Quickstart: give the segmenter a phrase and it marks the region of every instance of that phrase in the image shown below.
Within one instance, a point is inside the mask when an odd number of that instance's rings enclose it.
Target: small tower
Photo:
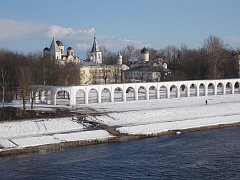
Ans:
[[[56,42],[61,51],[61,56],[65,55],[64,54],[64,46],[62,42],[58,40]]]
[[[73,56],[74,51],[72,47],[68,47],[67,50],[67,56]]]
[[[54,36],[50,47],[49,53],[50,51],[52,58],[57,59],[61,59],[62,58],[61,55],[61,51],[56,42]]]
[[[94,40],[92,48],[90,54],[90,62],[92,62],[102,64],[102,53],[99,49],[97,43],[96,38],[94,35]]]
[[[144,47],[141,51],[141,61],[143,62],[145,62],[149,61],[149,51]]]
[[[49,54],[49,48],[47,47],[45,47],[43,51],[43,57],[47,57]]]
[[[120,53],[121,52],[118,52],[117,59],[117,65],[122,65],[122,57]]]

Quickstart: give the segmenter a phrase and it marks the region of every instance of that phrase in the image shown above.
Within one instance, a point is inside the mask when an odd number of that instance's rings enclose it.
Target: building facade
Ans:
[[[65,63],[69,63],[71,62],[76,64],[81,62],[80,58],[76,56],[75,58],[74,53],[74,51],[72,47],[68,47],[66,50],[67,54],[65,56],[64,51],[64,46],[62,42],[58,40],[56,42],[55,40],[54,36],[51,44],[50,47],[50,49],[47,47],[44,48],[43,52],[43,56],[45,57],[50,56],[52,60],[53,59],[59,60],[58,61],[59,63],[64,65]]]
[[[156,82],[160,81],[164,79],[164,76],[168,75],[169,70],[167,68],[167,64],[166,60],[163,59],[165,58],[158,58],[153,60],[149,60],[149,51],[144,47],[141,51],[141,57],[139,61],[133,62],[131,64],[128,70],[125,70],[124,73],[125,81],[128,82]]]
[[[96,36],[94,36],[93,46],[92,47],[90,53],[90,57],[89,59],[81,60],[79,58],[74,56],[74,51],[72,47],[68,47],[66,50],[66,56],[64,53],[64,46],[62,42],[58,40],[56,42],[54,36],[50,46],[50,50],[48,47],[44,48],[43,53],[43,57],[50,56],[52,60],[53,59],[57,59],[59,63],[64,65],[66,63],[74,63],[78,69],[79,73],[80,74],[76,74],[76,76],[80,76],[80,80],[79,84],[96,84],[117,83],[121,83],[122,81],[122,69],[128,69],[123,65],[122,64],[122,57],[120,53],[118,53],[117,58],[117,64],[115,65],[108,65],[102,64],[102,53],[99,49],[96,38]]]

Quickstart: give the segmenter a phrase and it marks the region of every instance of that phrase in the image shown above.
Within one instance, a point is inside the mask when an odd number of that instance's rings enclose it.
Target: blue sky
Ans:
[[[117,0],[73,0],[69,1],[63,0],[0,0],[0,48],[6,48],[10,50],[26,53],[31,52],[42,51],[45,46],[49,47],[53,37],[62,41],[66,49],[69,45],[75,50],[75,54],[81,58],[85,57],[86,50],[92,46],[94,34],[96,33],[98,44],[105,47],[113,52],[117,52],[127,45],[132,45],[137,48],[150,47],[157,49],[163,49],[169,45],[174,45],[178,47],[185,43],[189,48],[197,48],[202,46],[203,41],[211,35],[222,38],[224,42],[234,48],[240,48],[240,0]]]

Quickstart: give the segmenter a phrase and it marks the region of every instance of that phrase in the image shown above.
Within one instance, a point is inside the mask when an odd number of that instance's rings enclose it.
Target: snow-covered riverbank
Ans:
[[[240,123],[240,94],[234,95],[225,95],[202,97],[193,97],[177,99],[160,99],[158,100],[122,102],[97,104],[79,105],[79,107],[94,109],[102,114],[95,116],[90,116],[86,117],[86,120],[94,121],[105,124],[109,127],[116,127],[116,130],[122,133],[134,135],[142,135],[157,134],[171,130],[178,130],[219,125],[220,124],[229,124]],[[60,118],[56,119],[49,119],[31,120],[11,122],[0,122],[0,152],[12,149],[17,149],[31,146],[35,146],[58,143],[85,140],[91,140],[109,138],[113,138],[116,136],[105,129],[95,130],[89,130],[81,123],[72,118]],[[205,104],[205,100],[208,100],[208,105]],[[46,105],[46,107],[51,108],[51,106]]]

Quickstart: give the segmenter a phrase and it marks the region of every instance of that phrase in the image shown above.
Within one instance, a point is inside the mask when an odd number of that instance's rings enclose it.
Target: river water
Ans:
[[[146,179],[240,179],[240,127],[205,131],[188,134],[147,139],[118,143],[91,146],[71,149],[41,154],[23,155],[15,157],[0,158],[0,179],[54,179]]]

